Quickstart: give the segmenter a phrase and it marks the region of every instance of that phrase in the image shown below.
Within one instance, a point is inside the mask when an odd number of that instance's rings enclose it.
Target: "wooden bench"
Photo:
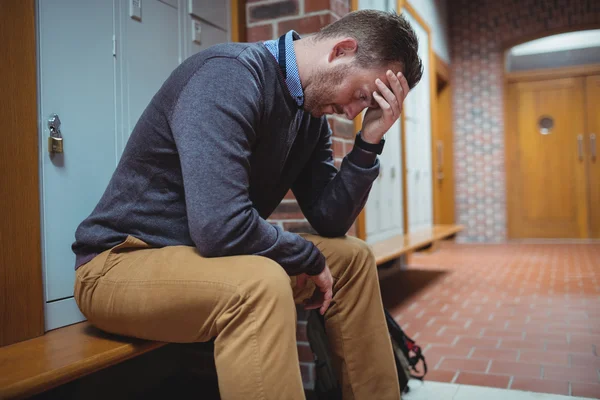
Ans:
[[[375,255],[377,264],[381,265],[387,262],[395,259],[402,255],[408,254],[414,251],[439,241],[450,237],[463,230],[465,226],[459,225],[436,225],[430,228],[427,228],[403,235],[398,235],[374,244],[371,246]]]
[[[40,337],[0,348],[0,399],[17,399],[26,398],[46,391],[159,348],[164,347],[166,343],[130,339],[107,334],[93,327],[87,321],[51,331]],[[462,230],[463,226],[438,226],[409,234],[396,236],[372,246],[378,266],[402,255],[410,253],[424,246],[451,236]]]

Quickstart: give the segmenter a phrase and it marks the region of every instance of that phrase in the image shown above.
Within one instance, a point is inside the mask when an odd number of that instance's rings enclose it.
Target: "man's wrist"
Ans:
[[[376,142],[372,142],[365,139],[363,134],[361,130],[356,136],[355,141],[355,146],[369,152],[372,152],[377,154],[381,154],[385,143],[385,139],[381,139]]]
[[[362,131],[358,132],[361,136],[363,141],[367,143],[376,145],[380,143],[381,139],[382,138],[376,137],[374,137],[371,135]]]

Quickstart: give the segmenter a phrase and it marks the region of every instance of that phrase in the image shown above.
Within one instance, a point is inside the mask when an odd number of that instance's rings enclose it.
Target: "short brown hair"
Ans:
[[[403,67],[403,73],[411,90],[420,80],[423,73],[423,66],[418,53],[418,39],[411,25],[402,15],[395,12],[386,12],[374,10],[360,10],[348,14],[339,20],[325,27],[314,36],[315,40],[345,36],[353,37],[359,43],[356,55],[356,62],[360,68],[375,68],[384,67],[393,63],[401,63]]]

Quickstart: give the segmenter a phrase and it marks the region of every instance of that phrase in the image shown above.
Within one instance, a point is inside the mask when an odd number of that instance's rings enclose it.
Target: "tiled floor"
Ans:
[[[529,244],[467,245],[443,243],[437,252],[412,255],[408,269],[386,276],[381,282],[384,302],[409,335],[424,348],[429,367],[428,380],[434,381],[595,398],[600,398],[600,324],[600,244]]]

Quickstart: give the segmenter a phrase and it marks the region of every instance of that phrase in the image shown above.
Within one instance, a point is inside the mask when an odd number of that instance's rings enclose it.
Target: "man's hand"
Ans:
[[[409,91],[408,83],[402,73],[395,74],[389,69],[386,74],[389,85],[389,87],[379,79],[376,80],[376,86],[380,90],[373,93],[373,97],[380,107],[368,109],[363,120],[362,133],[363,139],[367,142],[375,144],[379,143],[385,134],[399,117],[402,111],[403,102]]]
[[[323,315],[329,306],[332,300],[332,291],[333,279],[330,271],[327,265],[326,265],[323,271],[319,275],[311,276],[306,274],[302,274],[297,277],[296,284],[299,289],[301,289],[305,286],[308,279],[312,280],[315,283],[316,287],[312,297],[304,302],[305,309],[310,310],[320,308],[320,314]]]

